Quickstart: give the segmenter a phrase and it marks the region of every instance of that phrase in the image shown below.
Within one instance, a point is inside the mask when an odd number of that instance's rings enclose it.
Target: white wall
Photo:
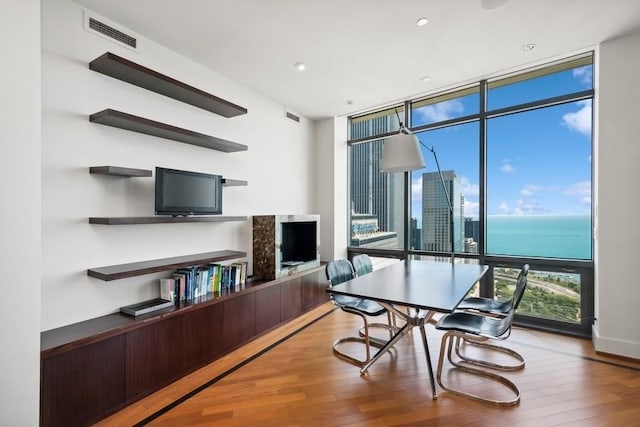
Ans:
[[[224,188],[223,215],[286,214],[316,214],[315,196],[314,123],[304,118],[298,124],[284,117],[284,107],[256,94],[213,72],[141,36],[137,53],[83,30],[83,9],[69,0],[42,1],[42,247],[43,262],[42,279],[42,331],[117,311],[119,307],[158,296],[157,280],[163,273],[107,282],[87,277],[88,268],[225,249],[246,251],[251,260],[251,220],[245,222],[104,226],[87,224],[89,216],[145,216],[154,214],[154,178],[121,178],[88,174],[89,166],[111,165],[147,169],[161,166],[220,174],[228,178],[248,180],[249,186]],[[247,108],[249,114],[229,119],[89,70],[87,64],[107,50]],[[111,108],[244,144],[250,148],[246,152],[226,153],[91,123],[87,116],[106,108]]]
[[[638,243],[640,239],[640,226],[638,220],[640,209],[640,193],[638,189],[640,156],[640,147],[638,123],[640,92],[640,58],[637,53],[640,49],[640,34],[636,34],[601,44],[599,51],[597,99],[598,103],[596,173],[598,239],[596,247],[596,313],[597,321],[593,328],[595,349],[599,351],[640,359],[640,287],[635,266],[638,261]]]
[[[0,269],[3,273],[5,302],[0,313],[0,339],[2,346],[0,353],[0,424],[8,426],[37,426],[39,409],[40,311],[41,298],[40,293],[41,247],[40,212],[41,182],[40,178],[41,134],[40,104],[41,98],[40,71],[40,0],[14,0],[3,3],[0,18],[0,56],[3,62],[0,71],[0,115],[2,126],[0,153],[2,164],[0,224],[0,238],[1,244]]]
[[[346,117],[324,119],[317,123],[315,135],[317,146],[317,156],[318,168],[316,188],[317,194],[317,204],[321,218],[321,260],[326,261],[347,257],[348,225],[348,167],[347,132],[348,126]]]

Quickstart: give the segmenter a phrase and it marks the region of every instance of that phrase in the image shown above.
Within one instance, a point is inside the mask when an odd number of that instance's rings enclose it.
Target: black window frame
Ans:
[[[480,285],[480,296],[493,298],[493,267],[519,268],[527,262],[531,269],[551,272],[580,274],[581,279],[580,300],[581,318],[580,323],[574,323],[516,314],[515,324],[531,328],[587,338],[591,337],[594,318],[594,271],[593,250],[591,260],[557,259],[538,257],[506,256],[487,255],[485,251],[486,225],[486,157],[487,143],[486,126],[488,119],[583,100],[590,100],[595,104],[595,92],[594,88],[491,110],[486,109],[489,86],[501,81],[520,81],[565,69],[569,69],[577,64],[586,63],[593,65],[594,52],[587,52],[583,54],[505,76],[482,80],[474,84],[425,97],[405,101],[374,112],[357,115],[360,120],[370,114],[399,110],[403,122],[410,131],[415,133],[475,121],[479,121],[479,195],[480,229],[477,254],[455,252],[455,258],[460,259],[473,259],[490,267],[489,277]],[[478,84],[480,106],[478,113],[463,116],[453,119],[413,127],[411,123],[412,104],[422,102],[429,99],[449,99],[457,92],[472,90]],[[362,252],[377,257],[408,259],[414,256],[430,256],[446,261],[450,261],[450,254],[410,249],[410,197],[411,175],[407,171],[404,175],[404,225],[403,248],[395,249],[382,249],[347,246],[349,258]],[[349,146],[355,144],[377,140],[396,134],[396,130],[359,138],[351,138],[351,133],[347,142]],[[347,230],[351,230],[351,214]],[[593,129],[592,131],[591,145],[593,150]],[[592,164],[592,189],[594,172]],[[351,181],[351,170],[349,170],[349,184]],[[592,222],[594,218],[592,201]],[[592,247],[596,243],[592,237]],[[350,201],[352,194],[348,191]]]

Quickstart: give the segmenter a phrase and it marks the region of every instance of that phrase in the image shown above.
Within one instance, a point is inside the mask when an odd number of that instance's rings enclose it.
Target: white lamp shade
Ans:
[[[383,147],[380,165],[380,171],[390,173],[410,171],[425,168],[424,158],[420,149],[418,140],[415,135],[401,133],[393,136],[386,139]]]

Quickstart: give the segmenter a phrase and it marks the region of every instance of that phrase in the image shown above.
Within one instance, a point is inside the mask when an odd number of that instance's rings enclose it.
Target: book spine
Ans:
[[[211,264],[208,267],[208,278],[207,289],[209,294],[212,294],[214,291],[214,285],[213,287],[214,281],[214,266],[215,265]]]
[[[164,278],[159,280],[160,294],[160,299],[167,301],[174,301],[174,282],[173,278]]]

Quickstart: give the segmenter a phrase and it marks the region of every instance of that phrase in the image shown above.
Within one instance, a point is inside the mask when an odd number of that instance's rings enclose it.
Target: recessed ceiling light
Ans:
[[[306,64],[303,62],[298,62],[295,64],[295,68],[299,71],[304,71],[306,68]]]
[[[429,76],[425,76],[420,78],[421,81],[426,83],[427,82],[432,78]]]
[[[527,44],[522,47],[522,50],[526,51],[530,51],[534,49],[537,45],[533,43],[529,43],[531,44]]]
[[[428,23],[428,19],[423,17],[421,18],[420,18],[416,21],[416,25],[419,26],[423,26],[427,24]]]

